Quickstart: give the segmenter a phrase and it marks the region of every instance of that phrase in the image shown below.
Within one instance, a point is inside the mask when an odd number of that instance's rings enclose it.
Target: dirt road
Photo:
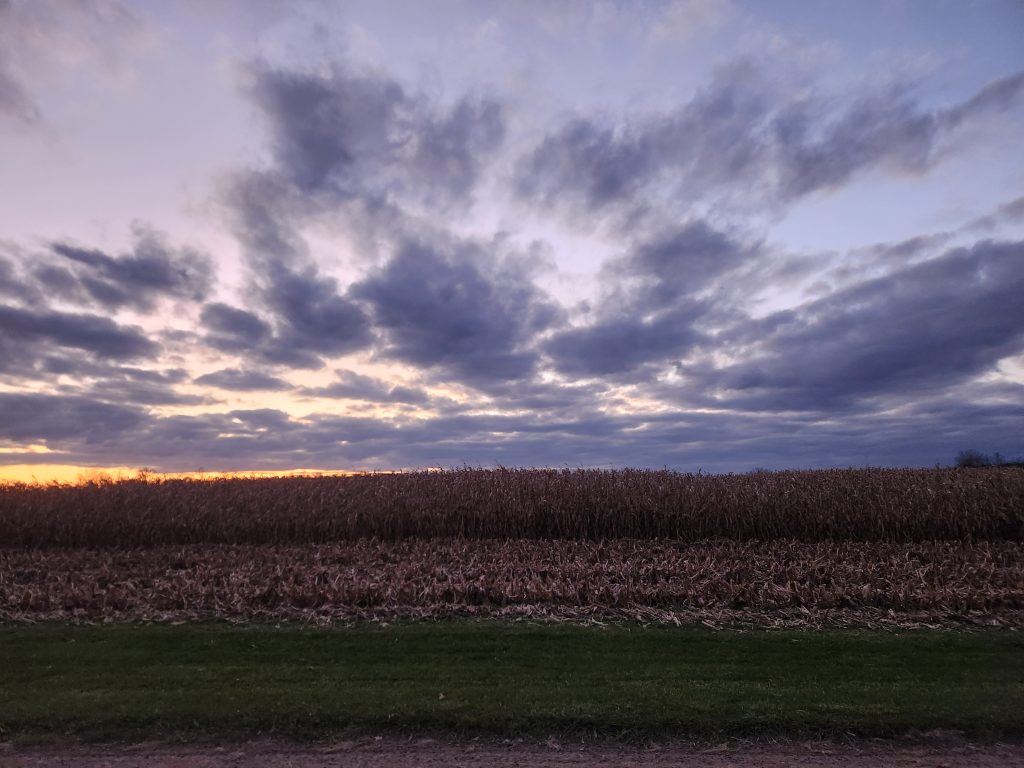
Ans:
[[[779,768],[783,766],[865,768],[880,766],[909,767],[971,766],[1001,768],[1024,765],[1024,744],[973,745],[942,738],[914,744],[874,741],[846,744],[824,743],[733,745],[668,745],[641,747],[601,744],[591,745],[551,740],[545,743],[473,742],[446,743],[433,740],[365,739],[309,746],[277,742],[253,742],[223,746],[150,743],[125,746],[20,747],[0,743],[0,768],[136,768],[242,768],[250,766],[265,768],[413,768],[503,768],[510,767],[553,768],[565,766],[636,766],[646,768]]]

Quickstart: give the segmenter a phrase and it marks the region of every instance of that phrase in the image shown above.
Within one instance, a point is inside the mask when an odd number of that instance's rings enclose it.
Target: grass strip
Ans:
[[[957,729],[976,739],[1024,736],[1024,635],[1003,630],[971,632],[745,631],[669,627],[532,625],[485,622],[449,622],[331,628],[208,625],[0,626],[0,727],[5,737],[66,735],[88,739],[277,735],[311,738],[358,732],[536,735],[575,733],[630,739],[832,735],[893,736],[919,729]]]

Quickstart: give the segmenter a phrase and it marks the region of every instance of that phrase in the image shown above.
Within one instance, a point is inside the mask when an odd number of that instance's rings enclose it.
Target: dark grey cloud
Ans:
[[[144,411],[128,406],[111,404],[84,397],[29,393],[0,392],[0,439],[29,442],[72,440],[83,450],[88,450],[90,446],[102,443],[117,435],[130,432],[141,425],[145,418]],[[125,460],[131,461],[131,456],[125,455]]]
[[[17,279],[14,262],[3,255],[0,255],[0,295],[9,297],[13,296],[17,297],[21,295],[22,289],[21,282]]]
[[[111,358],[102,358],[93,353],[69,348],[52,348],[44,344],[41,351],[24,346],[25,355],[20,358],[20,365],[0,369],[10,383],[33,387],[37,392],[49,389],[56,394],[132,406],[205,405],[215,401],[210,397],[180,391],[178,386],[190,378],[183,368],[144,368],[123,365]]]
[[[183,393],[168,385],[136,381],[115,381],[98,382],[87,388],[58,387],[59,392],[69,394],[80,393],[103,401],[140,406],[186,406],[209,405],[217,401],[201,395]]]
[[[213,269],[209,257],[193,249],[172,247],[164,235],[151,230],[136,228],[133,250],[118,257],[96,250],[59,242],[52,245],[52,251],[68,263],[69,270],[62,265],[48,265],[36,271],[36,276],[43,285],[66,295],[86,295],[109,310],[127,306],[150,310],[158,298],[171,298],[199,302],[205,298],[213,284]]]
[[[378,74],[359,72],[336,65],[325,75],[276,69],[262,62],[250,68],[249,93],[269,123],[276,168],[289,183],[306,193],[327,192],[345,198],[378,198],[396,194],[431,201],[464,199],[473,189],[483,163],[500,144],[505,134],[502,107],[494,99],[465,97],[448,110],[438,109],[423,96],[412,94],[395,81]]]
[[[200,318],[201,325],[207,330],[206,341],[209,345],[224,351],[234,352],[241,349],[246,350],[255,348],[272,335],[270,325],[253,313],[221,303],[212,303],[203,307]]]
[[[369,304],[375,324],[386,336],[382,355],[434,370],[439,376],[475,386],[531,377],[539,359],[532,345],[536,336],[560,322],[560,309],[532,282],[533,263],[511,255],[499,258],[480,245],[464,242],[445,243],[409,239],[401,243],[393,256],[382,268],[351,287],[352,296]]]
[[[216,371],[198,377],[194,380],[196,384],[215,387],[227,390],[241,391],[280,390],[292,389],[292,385],[282,379],[257,371],[228,368]]]
[[[278,320],[277,333],[284,348],[326,355],[339,355],[364,348],[370,340],[369,322],[363,309],[348,297],[341,294],[335,279],[321,276],[313,266],[298,272],[279,263],[270,263],[266,272],[256,277],[262,289],[262,298]]]
[[[702,312],[700,304],[689,307],[661,313],[649,320],[627,313],[609,317],[589,325],[560,332],[554,336],[544,345],[544,349],[560,372],[572,376],[591,377],[629,373],[648,363],[668,361],[681,356],[703,339],[703,334],[694,327]]]
[[[271,326],[271,334],[258,340],[223,333],[211,334],[211,343],[226,352],[232,344],[268,363],[299,368],[316,368],[324,359],[371,348],[376,339],[371,323],[375,317],[388,339],[386,354],[405,359],[416,355],[407,342],[414,330],[406,309],[393,303],[410,301],[401,271],[405,256],[399,254],[357,288],[344,289],[312,260],[302,233],[306,223],[329,220],[369,251],[405,240],[415,217],[408,208],[450,211],[453,205],[469,205],[481,172],[504,140],[505,124],[503,108],[494,98],[469,95],[443,106],[382,74],[336,65],[319,73],[280,69],[263,62],[248,67],[247,92],[269,126],[272,152],[268,168],[238,174],[226,191],[227,208],[251,269],[250,295]],[[431,301],[436,311],[425,332],[449,348],[421,352],[437,362],[468,358],[477,352],[452,347],[459,333],[445,314],[474,312],[464,301],[451,309],[438,305],[436,296],[422,298],[420,311]],[[490,362],[506,366],[494,376],[508,375],[514,366],[529,367],[533,359],[521,351],[520,321],[516,321]],[[478,278],[477,289],[490,279],[463,260],[460,267],[440,257],[433,260],[457,281]],[[528,280],[514,279],[513,288],[522,289]],[[490,340],[499,332],[491,327]]]
[[[392,384],[386,381],[357,373],[353,371],[338,370],[336,381],[323,387],[305,388],[301,392],[308,396],[351,399],[382,403],[398,403],[418,405],[425,405],[430,399],[427,392],[419,388]]]
[[[1024,195],[1000,206],[996,214],[1003,220],[1013,222],[1019,222],[1024,221]]]
[[[608,278],[617,284],[636,283],[630,302],[637,308],[644,310],[673,306],[698,294],[725,274],[741,266],[747,266],[759,256],[760,243],[747,243],[738,235],[716,227],[701,219],[693,219],[655,232],[645,239],[638,240],[624,257],[610,261],[605,268]]]
[[[41,359],[40,371],[47,374],[64,375],[84,380],[89,379],[100,381],[121,380],[158,385],[172,386],[184,382],[189,378],[184,368],[143,368],[135,366],[124,365],[115,361],[104,360],[88,353],[75,350],[60,350],[59,354],[48,354]]]
[[[965,230],[989,232],[1004,224],[1011,224],[1024,222],[1024,196],[1021,196],[1001,205],[995,210],[974,220],[966,225]],[[0,278],[0,285],[2,285],[2,278]]]
[[[40,261],[32,266],[23,285],[26,290],[19,298],[32,304],[36,304],[55,299],[59,299],[72,304],[81,305],[93,303],[93,299],[85,289],[83,282],[73,270],[65,266],[44,261]],[[101,294],[103,291],[101,282],[97,281]],[[93,280],[88,276],[86,280]]]
[[[931,392],[974,377],[991,369],[1000,358],[1024,351],[1024,269],[1024,242],[983,241],[969,248],[959,248],[879,278],[863,281],[797,308],[740,325],[722,339],[725,348],[742,361],[711,373],[695,373],[699,387],[720,390],[723,404],[761,409],[806,410],[841,409],[860,399],[893,397]]]
[[[607,381],[543,380],[536,378],[530,381],[517,381],[494,385],[488,388],[487,394],[490,400],[488,407],[504,413],[556,413],[563,419],[582,413],[591,413],[600,405],[618,405],[622,403],[609,395],[609,385]],[[454,401],[435,401],[431,405],[442,415],[449,415],[461,412],[466,407]]]
[[[280,263],[268,262],[263,273],[254,276],[256,295],[261,305],[274,320],[273,325],[254,313],[221,303],[208,304],[202,310],[200,322],[205,331],[204,342],[221,351],[258,359],[270,364],[302,369],[315,369],[323,366],[321,355],[341,355],[367,347],[371,339],[369,320],[361,307],[339,291],[336,281],[319,275],[315,267],[299,271]]]
[[[313,414],[299,420],[272,409],[158,417],[136,409],[64,396],[0,394],[0,439],[28,443],[43,442],[64,452],[62,459],[72,463],[138,464],[166,470],[363,467],[388,468],[500,464],[526,466],[666,466],[681,470],[743,471],[755,468],[903,465],[927,466],[951,461],[967,445],[1014,456],[1024,451],[1017,425],[1024,419],[1024,408],[1018,400],[1011,403],[972,403],[962,399],[922,398],[897,411],[865,411],[844,419],[822,419],[816,414],[663,411],[654,414],[620,415],[582,411],[571,416],[454,414],[433,418],[389,419]]]
[[[1024,89],[1024,72],[1019,72],[996,80],[986,85],[966,101],[940,113],[940,118],[946,126],[953,128],[977,115],[1003,110],[1009,105],[1017,103]]]
[[[1024,72],[990,84],[964,102],[942,110],[923,106],[908,85],[893,86],[840,99],[791,87],[762,64],[746,60],[724,68],[684,106],[661,114],[640,116],[614,123],[600,117],[575,116],[546,136],[519,164],[515,183],[521,197],[547,207],[554,206],[578,216],[613,213],[635,215],[649,207],[673,210],[696,201],[739,202],[771,208],[819,190],[838,188],[859,173],[873,168],[894,168],[904,172],[924,172],[939,160],[944,141],[955,131],[988,114],[1003,111],[1019,103],[1024,86]]]
[[[714,308],[708,293],[714,295],[717,282],[730,272],[755,260],[759,254],[760,244],[746,242],[738,236],[712,226],[704,220],[696,219],[656,231],[647,238],[637,240],[625,255],[611,260],[605,265],[602,276],[605,291],[587,324],[556,333],[543,346],[558,371],[569,375],[586,377],[627,374],[651,363],[664,363],[679,358],[707,339],[705,326]]]
[[[253,313],[217,305],[204,309],[203,323],[210,331],[206,341],[222,351],[251,353],[268,363],[302,369],[322,368],[322,356],[340,355],[368,347],[372,339],[369,322],[362,308],[345,295],[334,279],[321,274],[318,266],[310,259],[299,229],[304,213],[295,201],[296,189],[272,173],[252,173],[237,177],[228,191],[227,200],[236,233],[244,248],[250,272],[249,292],[255,305],[266,315],[267,321]]]
[[[258,271],[268,263],[279,262],[291,263],[305,259],[308,255],[305,243],[296,227],[303,214],[303,197],[285,177],[285,173],[274,170],[240,172],[228,185],[225,191],[225,201],[234,231],[251,265]]]
[[[270,364],[301,370],[314,370],[321,369],[325,363],[319,355],[304,349],[290,346],[280,337],[275,337],[270,343],[258,350],[260,358]]]
[[[448,208],[451,204],[468,202],[482,168],[504,138],[504,117],[499,103],[488,98],[466,96],[447,108],[438,107],[423,95],[413,94],[388,77],[336,66],[325,74],[276,69],[262,62],[249,68],[248,92],[271,128],[272,162],[268,168],[239,175],[227,191],[227,204],[251,269],[252,295],[272,324],[272,335],[258,341],[220,333],[211,340],[221,350],[238,341],[266,362],[298,368],[320,367],[322,359],[369,348],[374,339],[362,299],[344,290],[312,261],[301,233],[304,221],[326,216],[346,225],[349,237],[365,226],[378,233],[363,240],[403,236],[407,205]],[[393,312],[377,312],[401,326]]]
[[[0,299],[10,304],[25,305],[38,307],[47,305],[52,298],[60,298],[75,291],[77,281],[65,270],[57,270],[60,274],[55,277],[52,290],[38,275],[45,272],[51,266],[46,254],[40,254],[17,243],[0,240]]]
[[[579,116],[549,135],[521,162],[516,180],[518,193],[523,197],[547,206],[580,203],[585,210],[598,210],[612,203],[634,198],[642,187],[657,170],[656,157],[643,133],[625,128],[616,129]]]
[[[220,303],[211,303],[203,308],[200,318],[200,323],[205,332],[203,339],[206,344],[220,351],[270,364],[299,369],[318,369],[324,365],[319,355],[306,348],[310,343],[328,348],[332,342],[319,342],[315,338],[295,344],[297,334],[293,331],[287,331],[285,336],[277,334],[269,323],[256,314]]]
[[[133,244],[127,252],[114,256],[102,251],[62,242],[54,242],[42,253],[12,243],[0,243],[0,295],[11,304],[22,305],[22,311],[43,315],[57,304],[77,306],[91,312],[98,310],[110,315],[124,308],[153,313],[162,299],[189,303],[202,301],[214,285],[214,266],[209,256],[192,248],[172,246],[166,235],[137,223],[133,228]],[[82,334],[99,330],[95,323],[84,322]]]
[[[158,345],[152,341],[137,327],[120,325],[106,317],[91,314],[33,310],[0,305],[0,368],[12,367],[17,361],[12,359],[29,346],[34,357],[40,352],[39,344],[84,350],[100,357],[120,360],[153,357],[158,353]]]

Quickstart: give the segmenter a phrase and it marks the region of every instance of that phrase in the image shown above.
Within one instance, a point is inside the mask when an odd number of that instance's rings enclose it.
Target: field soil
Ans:
[[[391,739],[344,741],[315,747],[276,742],[255,742],[225,745],[179,745],[150,743],[125,746],[6,747],[0,754],[0,768],[136,768],[240,768],[247,765],[268,768],[377,768],[415,766],[426,768],[501,768],[515,766],[547,768],[566,766],[636,766],[652,768],[781,768],[785,766],[810,766],[851,768],[945,766],[974,766],[978,768],[1007,768],[1024,764],[1024,744],[969,745],[952,738],[938,737],[914,744],[882,742],[771,744],[700,746],[684,744],[671,744],[643,747],[617,745],[583,745],[552,740],[546,743],[480,742],[445,743],[427,739],[401,740]]]

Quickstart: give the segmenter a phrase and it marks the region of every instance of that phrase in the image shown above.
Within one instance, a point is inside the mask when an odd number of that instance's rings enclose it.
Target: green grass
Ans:
[[[347,732],[426,732],[508,735],[591,733],[619,738],[708,737],[770,735],[897,735],[915,729],[958,729],[980,738],[1024,736],[1024,636],[1014,632],[720,631],[691,628],[592,627],[455,622],[326,629],[212,625],[0,626],[0,726],[5,737],[70,735],[81,738],[134,738],[158,736],[235,736],[273,733],[308,738]]]

